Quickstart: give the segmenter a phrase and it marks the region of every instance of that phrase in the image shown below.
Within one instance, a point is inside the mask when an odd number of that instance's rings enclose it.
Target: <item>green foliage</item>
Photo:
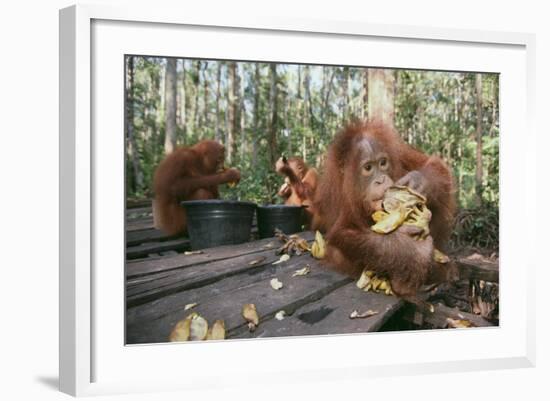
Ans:
[[[456,248],[467,246],[482,248],[486,248],[498,250],[499,246],[499,210],[497,205],[486,204],[481,207],[474,209],[463,209],[459,211],[455,221],[455,226],[451,238],[452,245]]]

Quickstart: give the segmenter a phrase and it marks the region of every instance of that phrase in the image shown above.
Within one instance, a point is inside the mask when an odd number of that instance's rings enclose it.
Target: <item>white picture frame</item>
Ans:
[[[535,366],[534,282],[527,279],[535,270],[534,244],[520,234],[519,222],[528,222],[535,233],[535,210],[529,202],[528,191],[518,191],[517,187],[534,188],[535,171],[534,94],[534,34],[474,31],[373,24],[345,21],[299,20],[290,18],[246,17],[189,14],[184,11],[147,7],[115,8],[107,6],[79,5],[60,10],[60,388],[64,393],[83,395],[191,389],[246,385],[237,378],[245,374],[257,384],[299,380],[324,380],[328,378],[379,376]],[[499,328],[297,338],[231,341],[205,344],[173,344],[128,347],[124,345],[123,288],[123,183],[120,179],[123,138],[122,124],[123,74],[122,54],[153,54],[185,57],[202,56],[281,61],[297,61],[365,65],[364,53],[354,54],[352,45],[374,50],[368,65],[496,72],[501,73],[501,263],[500,267],[501,323]],[[177,361],[190,360],[196,369],[187,371]],[[240,356],[248,354],[259,356],[254,366]],[[368,361],[358,352],[363,346],[370,348]],[[210,363],[221,355],[232,364]],[[178,38],[192,38],[183,49]],[[258,38],[270,45],[253,47]],[[292,365],[284,356],[293,354]],[[121,133],[106,136],[105,131]]]

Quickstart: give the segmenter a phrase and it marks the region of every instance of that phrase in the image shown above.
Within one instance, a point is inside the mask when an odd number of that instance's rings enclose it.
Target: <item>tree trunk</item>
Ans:
[[[127,60],[128,64],[127,65],[128,77],[126,93],[126,118],[125,118],[127,134],[127,143],[128,155],[131,160],[133,171],[133,192],[135,193],[139,191],[143,188],[143,175],[140,169],[139,160],[137,150],[137,146],[134,134],[134,115],[133,111],[134,103],[134,56],[129,56]]]
[[[374,69],[368,68],[368,116],[370,120],[377,120],[393,126],[394,124],[394,93],[395,75],[393,70],[387,69]]]
[[[368,92],[369,94],[368,85],[368,69],[366,68],[364,69],[363,78],[363,95],[362,102],[363,104],[361,116],[362,119],[367,119],[368,117]]]
[[[481,206],[482,202],[483,182],[482,147],[482,95],[483,97],[482,88],[482,76],[478,73],[476,76],[475,84],[476,90],[476,143],[476,199],[477,205]]]
[[[229,84],[227,88],[227,107],[226,112],[228,116],[227,120],[228,124],[227,129],[228,129],[226,145],[226,159],[228,164],[232,163],[234,154],[236,130],[236,114],[235,116],[236,108],[236,100],[235,96],[236,90],[236,62],[229,62],[228,66]]]
[[[256,62],[255,66],[254,81],[253,89],[254,87],[254,98],[253,121],[252,146],[252,168],[256,167],[257,163],[257,145],[259,133],[259,121],[260,91],[261,83],[260,64]]]
[[[310,131],[314,131],[314,121],[313,108],[311,98],[310,84],[311,80],[310,66],[306,64],[304,74],[304,105],[307,109],[307,113],[304,112],[304,117],[307,115],[309,122]]]
[[[270,167],[274,166],[276,161],[277,143],[277,129],[278,111],[277,98],[278,94],[277,87],[277,64],[273,63],[270,63],[270,80],[271,80],[269,101],[270,105],[269,134],[269,141],[268,139],[269,147],[269,157]]]
[[[203,78],[203,120],[201,126],[206,128],[207,126],[208,128],[209,120],[209,114],[208,95],[209,97],[208,84],[209,82],[207,74],[208,70],[208,62],[204,61]]]
[[[349,67],[343,67],[343,82],[342,89],[343,93],[342,100],[343,98],[342,117],[342,125],[345,125],[349,117],[349,100],[350,102],[349,93],[349,88],[350,72]]]
[[[217,142],[221,141],[220,122],[220,107],[221,85],[221,76],[222,62],[218,61],[216,80],[217,81],[216,90],[216,108],[215,131],[215,138]]]
[[[185,139],[187,130],[187,126],[186,121],[187,117],[186,106],[187,108],[186,95],[187,97],[186,88],[186,79],[185,62],[186,61],[182,60],[182,72],[180,100],[180,125],[182,129],[183,135],[183,142],[185,145]]]
[[[278,117],[278,105],[277,99],[278,95],[277,82],[277,64],[273,63],[269,63],[270,75],[270,82],[269,105],[268,130],[268,160],[270,169],[274,168],[275,163],[277,156],[277,139]],[[270,190],[268,202],[272,202],[273,200],[272,192]],[[270,186],[269,178],[266,174],[265,185]]]
[[[292,150],[292,146],[291,135],[292,131],[289,126],[290,101],[290,99],[287,92],[285,96],[284,101],[284,129],[286,133],[287,139],[287,153],[290,158],[293,154]]]
[[[193,75],[194,92],[193,109],[193,119],[192,117],[193,124],[193,128],[192,133],[196,138],[199,134],[199,123],[200,113],[199,108],[200,86],[200,81],[201,61],[197,60],[195,67],[195,71]]]
[[[168,58],[166,65],[165,88],[165,135],[164,150],[166,155],[172,153],[176,145],[176,107],[177,87],[176,64],[177,60],[174,58]]]
[[[247,144],[245,127],[246,123],[246,112],[245,108],[244,99],[245,77],[244,64],[242,64],[242,67],[238,73],[239,79],[239,113],[240,117],[239,122],[239,130],[241,139],[240,144],[240,158],[241,162],[244,158],[244,154],[248,151],[248,144]]]
[[[334,79],[337,69],[333,67],[331,72],[330,77],[326,76],[326,67],[323,67],[323,71],[324,81],[327,80],[323,85],[323,92],[322,90],[323,98],[323,102],[321,108],[321,135],[321,140],[327,137],[327,127],[329,126],[328,117],[327,115],[329,110],[329,100],[332,89]]]
[[[232,86],[233,95],[232,99],[233,117],[232,124],[233,122],[233,137],[235,141],[240,135],[241,131],[241,120],[240,97],[240,91],[241,81],[238,67],[236,62],[233,62],[231,66]],[[237,149],[236,143],[234,143],[234,153]]]

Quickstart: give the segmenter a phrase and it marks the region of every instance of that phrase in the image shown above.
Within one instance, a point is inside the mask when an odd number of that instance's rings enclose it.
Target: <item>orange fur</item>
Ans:
[[[309,223],[315,213],[313,201],[318,184],[318,171],[314,168],[310,168],[300,157],[293,157],[288,159],[288,163],[277,169],[277,172],[285,176],[285,183],[279,192],[278,195],[285,199],[284,205],[305,206],[306,219]]]
[[[218,197],[218,185],[239,180],[241,176],[237,170],[231,169],[222,171],[224,155],[224,147],[216,141],[204,140],[190,147],[179,147],[161,161],[155,172],[153,183],[154,191],[153,212],[155,226],[170,235],[186,232],[186,216],[184,208],[180,205],[180,201],[189,200],[214,199]]]
[[[326,262],[341,271],[357,278],[365,267],[383,276],[389,277],[395,292],[403,296],[414,296],[417,290],[428,278],[433,262],[432,257],[434,245],[443,250],[448,239],[455,210],[454,187],[451,172],[441,159],[426,155],[405,143],[392,128],[376,122],[354,122],[337,134],[329,148],[324,174],[321,179],[314,203],[315,208],[318,212],[313,221],[313,228],[325,231],[328,242]],[[366,207],[363,201],[365,195],[357,192],[359,157],[357,150],[358,143],[366,138],[379,146],[387,154],[391,168],[388,172],[389,178],[395,182],[412,171],[419,171],[428,184],[427,191],[428,206],[432,212],[432,219],[430,224],[431,236],[422,241],[416,241],[401,229],[386,235],[375,234],[370,228],[373,223],[371,216],[373,211]]]

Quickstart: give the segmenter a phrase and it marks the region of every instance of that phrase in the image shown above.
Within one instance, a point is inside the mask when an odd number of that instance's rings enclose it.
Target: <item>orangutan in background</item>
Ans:
[[[233,168],[225,169],[224,164],[225,148],[220,143],[210,140],[204,140],[190,147],[178,147],[161,162],[155,171],[153,184],[154,190],[153,211],[155,226],[170,235],[186,232],[187,221],[185,209],[180,205],[180,201],[191,200],[215,199],[219,197],[218,185],[226,183],[237,183],[240,179],[240,171]]]
[[[278,195],[284,199],[284,205],[304,206],[305,210],[306,220],[309,225],[315,212],[313,205],[314,196],[317,189],[318,179],[318,173],[316,169],[308,167],[306,163],[300,157],[295,157],[287,158],[283,156],[276,162],[275,169],[278,174],[285,176],[285,181],[278,191]]]

